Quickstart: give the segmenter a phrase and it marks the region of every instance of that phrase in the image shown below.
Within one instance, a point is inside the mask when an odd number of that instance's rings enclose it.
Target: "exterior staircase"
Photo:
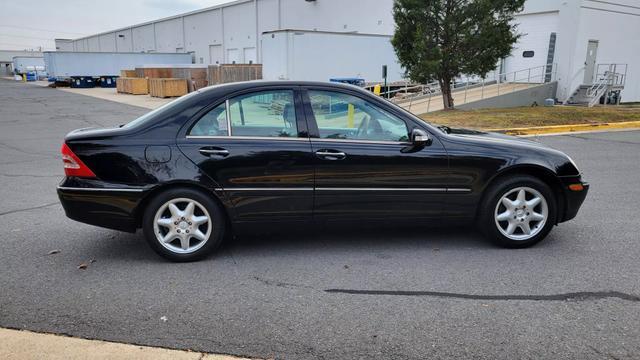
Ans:
[[[571,95],[564,103],[566,105],[583,106],[592,107],[600,102],[600,99],[604,96],[608,97],[610,93],[623,90],[625,85],[627,69],[627,64],[598,64],[595,79],[592,84],[585,84],[579,85]],[[618,103],[620,98],[618,95],[617,101]]]

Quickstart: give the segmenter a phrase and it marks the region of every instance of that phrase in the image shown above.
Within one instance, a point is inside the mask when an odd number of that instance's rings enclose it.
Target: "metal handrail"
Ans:
[[[586,96],[593,98],[588,102],[589,108],[599,101],[600,97],[613,86],[624,86],[626,82],[628,64],[620,63],[606,63],[602,64],[597,64],[595,72],[595,81],[587,90]],[[584,73],[586,69],[586,66],[582,66],[573,76],[568,84],[573,84],[577,76]],[[574,95],[576,93],[574,92],[569,94],[563,103],[567,104]],[[579,89],[588,84],[581,84],[577,86]],[[625,72],[618,72],[618,68],[623,68]],[[600,69],[605,66],[607,70],[601,71]]]
[[[461,87],[464,87],[464,97],[462,104],[466,103],[468,91],[471,89],[481,88],[481,99],[484,99],[484,88],[488,85],[498,84],[497,92],[500,96],[501,86],[504,92],[504,86],[513,85],[510,92],[508,87],[506,93],[517,91],[517,83],[526,83],[528,88],[534,84],[540,84],[555,81],[557,73],[557,68],[555,62],[549,71],[549,64],[538,66],[516,71],[499,73],[493,70],[493,76],[486,76],[478,81],[474,78],[467,76],[464,81],[454,81],[452,85],[452,92],[458,92]],[[439,82],[432,82],[432,83],[409,86],[408,85],[403,88],[389,91],[382,93],[381,96],[388,98],[395,94],[402,93],[409,94],[410,90],[419,90],[418,94],[397,99],[391,98],[391,100],[400,103],[409,102],[409,110],[415,98],[421,98],[428,97],[428,107],[430,106],[431,98],[434,94],[441,93]],[[546,81],[547,75],[551,75],[550,81]],[[527,74],[520,77],[518,77],[520,73]],[[539,77],[540,81],[533,81],[538,79]],[[509,85],[500,85],[505,83]]]

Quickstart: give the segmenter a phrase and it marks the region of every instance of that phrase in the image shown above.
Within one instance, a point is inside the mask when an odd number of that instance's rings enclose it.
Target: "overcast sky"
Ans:
[[[231,0],[31,0],[27,1],[15,0],[3,0],[0,6],[0,49],[37,49],[41,46],[45,50],[55,50],[53,38],[76,38],[156,19],[224,3]]]

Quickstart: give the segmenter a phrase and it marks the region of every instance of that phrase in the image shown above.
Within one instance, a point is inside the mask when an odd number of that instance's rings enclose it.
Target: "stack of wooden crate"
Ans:
[[[218,84],[254,80],[262,79],[262,64],[223,64],[221,65],[210,65],[209,70],[208,79],[209,85],[214,85]]]
[[[159,97],[163,98],[168,97],[176,97],[184,95],[188,93],[188,83],[187,79],[177,78],[153,78],[148,80],[149,84],[149,94],[153,97]]]
[[[139,95],[149,94],[149,89],[148,80],[144,78],[130,77],[120,77],[116,79],[116,84],[117,92],[120,93]]]
[[[150,79],[167,78],[179,78],[188,80],[187,83],[190,92],[208,86],[207,75],[207,69],[206,65],[190,64],[177,64],[175,65],[153,65],[137,67],[136,70],[137,77],[145,77]]]

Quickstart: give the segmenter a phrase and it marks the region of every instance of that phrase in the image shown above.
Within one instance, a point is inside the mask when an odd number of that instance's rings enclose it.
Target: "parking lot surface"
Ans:
[[[58,153],[64,134],[78,127],[118,125],[133,119],[148,110],[66,92],[0,80],[0,160],[2,237],[0,255],[0,326],[114,341],[266,358],[307,359],[383,358],[388,359],[457,358],[594,358],[632,359],[640,357],[640,210],[640,131],[585,134],[538,138],[572,156],[592,186],[588,197],[576,220],[557,226],[545,241],[530,249],[507,250],[494,247],[472,231],[463,229],[392,229],[370,231],[354,227],[354,231],[329,233],[311,228],[308,233],[268,235],[240,238],[226,245],[218,254],[198,263],[175,264],[164,261],[149,249],[140,234],[127,234],[77,223],[66,218],[54,190],[64,174]]]

